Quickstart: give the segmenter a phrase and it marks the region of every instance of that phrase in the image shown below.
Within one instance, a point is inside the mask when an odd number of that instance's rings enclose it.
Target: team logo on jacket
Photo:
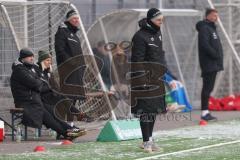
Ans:
[[[151,37],[151,41],[154,41],[154,39],[155,38]]]
[[[214,31],[213,34],[213,39],[218,39],[217,35]]]
[[[34,73],[36,73],[35,69],[33,68],[30,70]]]
[[[162,36],[160,34],[159,39],[161,42],[162,40]]]

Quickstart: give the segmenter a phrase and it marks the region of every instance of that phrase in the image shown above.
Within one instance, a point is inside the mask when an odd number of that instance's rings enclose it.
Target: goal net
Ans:
[[[9,109],[14,107],[13,100],[10,88],[9,82],[11,74],[11,66],[14,61],[18,58],[19,54],[19,50],[24,47],[30,47],[34,52],[36,58],[38,50],[44,50],[54,52],[54,35],[59,25],[64,19],[64,17],[70,5],[66,2],[61,2],[51,3],[42,1],[34,2],[27,2],[24,0],[15,1],[9,0],[10,1],[0,1],[0,66],[1,64],[0,71],[0,105],[1,103],[0,112],[0,117],[10,121]]]
[[[240,10],[239,8],[240,4],[240,0],[195,0],[169,1],[163,0],[163,8],[189,8],[196,9],[202,12],[202,17],[204,17],[206,7],[207,8],[217,8],[220,18],[217,24],[217,29],[220,35],[223,47],[224,53],[224,71],[218,74],[214,90],[211,96],[217,97],[221,97],[231,95],[239,95],[240,91],[239,79],[240,77],[239,73],[240,69],[239,51],[239,27],[240,23],[239,14]],[[182,57],[182,59],[180,62],[180,65],[185,75],[186,87],[188,89],[189,97],[192,103],[197,102],[194,106],[199,109],[200,103],[199,103],[202,84],[200,77],[200,71],[198,67],[199,66],[197,58],[197,52],[196,50],[193,52],[188,54],[184,53],[178,56]],[[184,27],[174,27],[175,29],[181,31],[182,35],[179,39],[176,38],[175,45],[181,45],[178,43],[184,43],[182,37],[188,36],[189,29],[186,28],[191,24],[183,20]],[[185,45],[192,46],[193,49],[197,47],[196,43],[192,42]],[[181,51],[181,49],[178,49],[177,52]],[[196,61],[193,61],[194,57]],[[195,30],[193,25],[193,30]],[[196,41],[196,39],[193,40]],[[191,63],[195,62],[197,63]]]
[[[232,94],[238,94],[240,90],[239,73],[239,29],[240,21],[238,16],[239,12],[239,1],[235,0],[230,0],[227,2],[224,0],[183,0],[179,1],[169,0],[162,0],[162,11],[165,17],[165,21],[162,28],[164,49],[166,52],[166,57],[169,68],[185,86],[188,97],[194,108],[198,109],[200,106],[201,81],[198,60],[196,22],[202,19],[206,7],[211,7],[212,3],[219,10],[220,18],[218,28],[224,49],[224,64],[225,70],[218,75],[216,86],[212,96],[220,97]],[[133,35],[138,29],[138,20],[146,16],[146,9],[133,10],[122,10],[107,14],[99,18],[88,30],[86,37],[83,25],[81,24],[79,35],[82,43],[82,47],[84,55],[95,55],[102,59],[103,65],[91,56],[84,57],[87,66],[83,80],[85,88],[86,97],[78,101],[77,106],[84,113],[95,120],[106,119],[116,116],[116,118],[125,118],[130,116],[129,95],[129,85],[124,74],[128,68],[124,65],[131,55],[131,46],[130,42]],[[7,109],[14,107],[13,101],[9,85],[9,78],[11,74],[11,63],[17,59],[19,49],[26,46],[32,49],[36,53],[40,50],[45,50],[53,53],[54,61],[54,69],[56,69],[54,45],[54,36],[60,23],[64,21],[67,11],[75,7],[66,0],[50,1],[44,0],[32,1],[20,0],[16,1],[12,0],[0,0],[1,4],[0,11],[0,89],[0,116],[9,120],[9,115]],[[105,53],[105,57],[98,53],[102,48]],[[114,67],[111,66],[114,59],[116,63]],[[114,92],[113,96],[108,94],[109,91]],[[112,69],[109,75],[109,66]],[[90,44],[88,43],[89,38]]]
[[[112,87],[110,89],[116,90],[119,96],[117,106],[114,111],[118,115],[128,117],[130,110],[130,99],[131,95],[124,94],[126,93],[130,94],[128,81],[126,79],[126,72],[130,71],[128,65],[131,55],[131,41],[134,34],[139,28],[138,23],[139,20],[146,17],[147,9],[135,9],[131,10],[124,10],[113,12],[99,18],[88,30],[88,37],[92,47],[98,49],[97,53],[99,56],[100,51],[102,55],[108,56],[111,62],[111,83]],[[199,78],[197,74],[193,74],[195,70],[198,74],[198,66],[196,65],[198,61],[197,56],[197,48],[196,43],[197,35],[194,27],[196,22],[201,19],[202,15],[199,11],[191,9],[162,9],[163,14],[165,17],[164,24],[162,29],[164,49],[166,52],[166,58],[170,69],[187,87],[187,92],[189,96],[192,95],[195,90],[196,83]],[[191,99],[198,99],[195,97],[188,97]],[[103,46],[102,52],[101,49],[102,44]],[[190,74],[189,71],[193,71]]]
[[[202,86],[201,73],[199,66],[198,53],[198,48],[197,44],[198,34],[195,28],[196,23],[204,18],[205,9],[216,5],[217,9],[219,9],[220,19],[218,23],[218,31],[223,44],[224,54],[224,64],[225,70],[218,75],[215,88],[212,96],[219,97],[226,96],[232,94],[239,94],[240,91],[239,78],[240,65],[239,56],[237,52],[238,47],[233,38],[239,38],[236,31],[239,24],[239,17],[233,18],[239,12],[237,0],[234,2],[235,6],[229,12],[229,8],[226,5],[226,1],[191,0],[175,1],[169,1],[165,0],[162,4],[163,9],[160,9],[165,17],[164,23],[161,29],[163,36],[163,44],[168,66],[171,72],[184,84],[188,98],[192,104],[194,109],[200,109],[200,104],[201,90]],[[103,43],[105,46],[105,53],[113,63],[121,63],[121,55],[129,60],[131,49],[122,47],[123,42],[130,42],[133,35],[138,29],[138,21],[142,18],[146,16],[147,9],[137,9],[135,10],[122,10],[107,14],[101,17],[89,28],[88,33],[89,40],[93,48],[99,48]],[[119,93],[120,97],[114,113],[127,116],[129,111],[129,106],[125,102],[129,102],[129,96],[120,96],[124,94]],[[119,82],[115,81],[112,85],[119,85],[125,88],[130,85],[124,82],[125,77],[121,74],[123,68],[118,68],[118,65],[114,71],[113,67],[111,72],[117,72],[111,78],[118,78]],[[122,92],[119,86],[116,92]],[[230,35],[228,30],[232,31],[232,36]],[[230,22],[231,28],[229,25]]]
[[[57,71],[54,47],[54,37],[57,30],[61,23],[65,21],[65,16],[68,11],[72,9],[78,10],[68,1],[27,1],[23,0],[15,1],[9,1],[0,1],[1,8],[0,9],[0,63],[0,101],[1,105],[0,110],[0,117],[10,122],[10,115],[5,113],[9,113],[9,109],[14,107],[9,81],[11,74],[11,65],[19,57],[19,50],[24,47],[28,47],[33,50],[37,61],[37,54],[39,50],[44,50],[53,53],[53,61],[54,75],[57,81],[59,80]],[[83,113],[94,120],[98,120],[102,118],[107,119],[112,117],[111,111],[112,111],[109,101],[110,96],[107,94],[102,82],[95,59],[91,55],[91,48],[88,43],[84,28],[81,20],[80,19],[81,24],[79,28],[79,36],[82,43],[82,48],[84,55],[88,55],[84,57],[86,66],[85,76],[83,78],[86,96],[82,99],[82,95],[75,95],[81,97],[76,106]]]

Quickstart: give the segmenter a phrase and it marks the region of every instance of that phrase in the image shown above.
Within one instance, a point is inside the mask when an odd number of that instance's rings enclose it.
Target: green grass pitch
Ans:
[[[213,123],[206,126],[197,126],[189,127],[167,131],[160,131],[155,134],[155,142],[165,150],[163,152],[145,153],[139,147],[141,140],[136,140],[117,142],[97,142],[75,143],[74,145],[66,146],[58,146],[49,149],[45,152],[41,153],[32,153],[10,154],[0,156],[0,160],[70,160],[113,160],[117,159],[126,160],[137,159],[141,158],[152,159],[156,156],[155,159],[172,160],[240,160],[240,143],[228,144],[225,145],[226,142],[230,142],[240,140],[240,120],[235,120],[223,122]],[[199,149],[197,148],[223,143],[223,145],[204,149]],[[193,152],[188,150],[196,148]],[[179,152],[179,151],[187,150],[183,153]],[[175,153],[169,156],[168,153]]]

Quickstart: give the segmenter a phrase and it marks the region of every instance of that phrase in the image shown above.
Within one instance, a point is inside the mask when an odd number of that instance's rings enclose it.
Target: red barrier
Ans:
[[[4,138],[4,122],[2,121],[0,121],[0,142],[2,142]]]
[[[227,111],[240,110],[240,96],[236,96],[232,95],[231,96],[227,96],[222,98],[218,98],[210,97],[209,102],[209,110],[216,111]]]

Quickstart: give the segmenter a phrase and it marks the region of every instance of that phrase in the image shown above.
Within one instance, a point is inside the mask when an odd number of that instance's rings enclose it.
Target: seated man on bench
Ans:
[[[36,67],[34,63],[34,53],[29,49],[25,48],[20,51],[19,59],[14,62],[12,66],[12,73],[10,81],[12,94],[13,94],[14,102],[16,107],[20,107],[24,109],[23,114],[23,118],[22,123],[27,126],[35,128],[41,128],[43,124],[48,128],[55,130],[58,134],[64,136],[65,139],[69,139],[71,140],[80,136],[84,134],[83,131],[75,127],[72,127],[66,123],[65,125],[57,119],[50,113],[45,108],[40,96],[41,92],[45,92],[49,89],[48,82],[38,76],[35,69]]]

